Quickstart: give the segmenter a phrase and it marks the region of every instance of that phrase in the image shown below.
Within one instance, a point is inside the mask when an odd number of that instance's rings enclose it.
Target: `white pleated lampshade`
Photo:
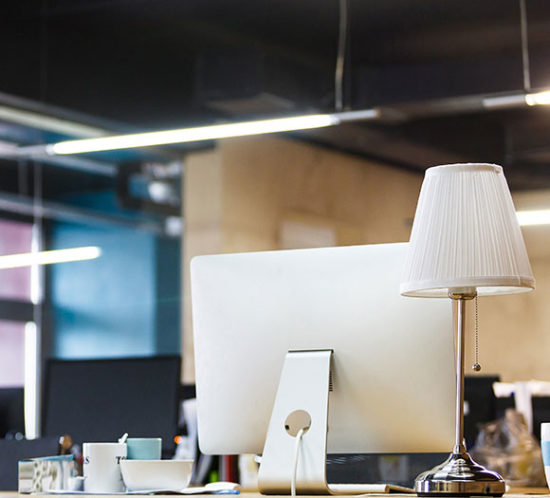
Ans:
[[[421,297],[448,297],[449,291],[460,292],[476,290],[479,296],[514,293],[532,290],[535,285],[524,242],[509,189],[501,167],[493,164],[454,164],[429,168],[426,172],[418,201],[400,291],[402,295]]]

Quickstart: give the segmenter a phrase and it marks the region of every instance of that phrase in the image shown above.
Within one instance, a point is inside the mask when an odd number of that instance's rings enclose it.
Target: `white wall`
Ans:
[[[550,381],[550,225],[523,227],[522,229],[536,282],[536,291],[523,294],[495,297],[487,297],[479,300],[480,361],[484,373],[499,373],[504,381],[511,381],[537,379]],[[550,208],[550,191],[542,191],[522,192],[513,194],[516,210]],[[468,364],[473,361],[472,351],[474,347],[469,347]]]
[[[187,270],[191,256],[200,254],[330,245],[347,245],[408,240],[410,229],[422,176],[302,142],[271,136],[219,141],[215,150],[188,155],[185,164],[184,210],[185,222],[184,251],[184,266]],[[189,286],[188,273],[185,277],[184,302],[184,367],[183,377],[185,382],[194,382]]]
[[[407,241],[423,176],[309,144],[273,136],[222,140],[214,150],[187,155],[185,167],[184,214],[185,218],[184,261],[184,382],[194,382],[193,346],[188,273],[190,257],[200,254],[329,245],[344,245]],[[480,358],[484,373],[499,373],[505,381],[526,380],[533,378],[550,380],[550,226],[544,227],[526,227],[523,231],[537,284],[537,290],[528,294],[483,298],[479,300]],[[514,200],[518,209],[550,206],[550,191],[515,193]],[[467,368],[473,361],[473,319],[471,318],[466,350]]]

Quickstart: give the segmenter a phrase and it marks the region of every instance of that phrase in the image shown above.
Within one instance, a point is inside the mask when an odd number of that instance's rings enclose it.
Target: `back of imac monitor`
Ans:
[[[398,292],[407,244],[381,244],[373,245],[194,257],[191,270],[199,434],[200,448],[206,454],[262,453],[285,354],[290,350],[333,349],[332,379],[334,388],[329,397],[328,453],[447,452],[454,442],[455,367],[451,301],[447,299],[404,298]]]

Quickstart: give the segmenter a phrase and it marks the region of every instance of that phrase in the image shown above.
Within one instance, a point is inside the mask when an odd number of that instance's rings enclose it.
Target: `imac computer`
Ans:
[[[369,488],[326,484],[326,453],[409,453],[446,451],[454,441],[455,365],[451,305],[445,300],[411,300],[400,296],[399,287],[407,243],[203,256],[194,258],[191,265],[192,301],[198,407],[199,444],[203,453],[218,454],[262,453],[258,487],[264,494],[312,494],[361,493]]]

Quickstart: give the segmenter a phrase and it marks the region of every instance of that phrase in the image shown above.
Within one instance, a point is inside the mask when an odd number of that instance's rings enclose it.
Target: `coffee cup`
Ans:
[[[160,438],[126,438],[127,450],[127,458],[133,460],[157,460],[161,459],[162,439]]]
[[[84,491],[90,493],[110,493],[123,492],[125,488],[120,469],[120,460],[126,458],[127,454],[127,446],[123,443],[83,443],[83,459]]]

